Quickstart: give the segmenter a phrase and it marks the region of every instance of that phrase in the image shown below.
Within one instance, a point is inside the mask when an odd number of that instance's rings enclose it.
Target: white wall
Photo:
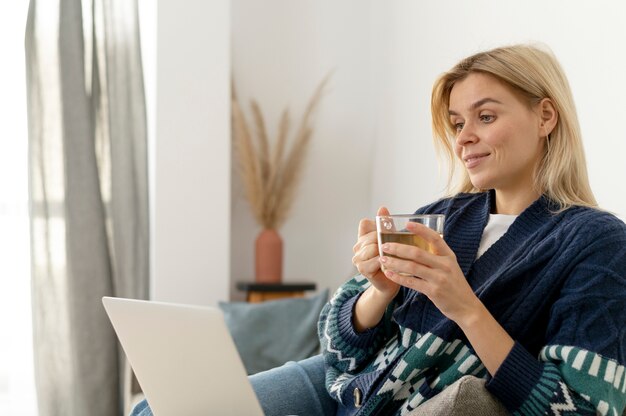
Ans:
[[[382,149],[391,143],[390,150],[378,152],[372,192],[372,206],[387,202],[398,210],[409,211],[433,199],[444,183],[443,178],[437,179],[437,166],[433,158],[429,106],[431,86],[438,74],[448,69],[460,59],[477,51],[510,43],[536,41],[544,42],[554,51],[568,75],[577,105],[588,161],[591,184],[600,205],[626,218],[626,194],[623,181],[626,176],[626,141],[621,126],[625,109],[623,102],[626,95],[626,77],[622,74],[626,64],[626,26],[622,23],[626,12],[626,4],[619,1],[573,2],[565,0],[551,1],[531,0],[516,3],[479,0],[470,2],[457,0],[436,2],[389,2],[383,7],[388,7],[387,29],[380,36],[389,36],[380,81],[389,84],[391,91],[383,99],[384,104],[379,115],[380,130],[387,131],[391,135],[378,135],[377,142]],[[392,157],[397,163],[388,169]]]
[[[284,282],[315,281],[319,288],[330,287],[334,289],[352,274],[351,256],[359,219],[369,214],[371,166],[374,137],[372,59],[371,17],[370,3],[360,0],[338,1],[232,0],[232,56],[233,74],[239,99],[247,111],[250,98],[255,98],[263,109],[271,135],[274,136],[281,111],[289,106],[294,126],[319,81],[331,70],[335,71],[316,118],[315,129],[300,188],[288,221],[281,230],[284,242]],[[233,179],[232,270],[232,281],[253,280],[254,254],[253,245],[259,229],[252,218],[237,175]],[[233,296],[237,298],[242,295],[233,290]]]
[[[197,0],[159,0],[157,24],[156,129],[154,180],[153,255],[152,298],[157,300],[197,304],[214,304],[220,300],[227,300],[230,271],[230,104],[230,2],[226,0],[203,1]]]
[[[624,188],[626,143],[621,132],[626,82],[621,72],[626,65],[625,26],[626,5],[618,1],[581,2],[532,0],[514,5],[490,0],[426,2],[359,0],[235,0],[214,2],[159,0],[158,92],[154,252],[154,298],[207,304],[229,296],[240,299],[242,294],[234,290],[234,281],[253,279],[253,244],[259,229],[252,219],[230,156],[228,97],[230,63],[240,99],[244,105],[256,97],[264,111],[271,135],[275,134],[279,113],[288,105],[295,123],[319,80],[331,69],[336,70],[327,94],[321,104],[301,185],[290,217],[281,232],[285,243],[284,281],[311,281],[333,290],[352,273],[351,256],[359,218],[374,215],[377,206],[386,205],[394,212],[409,212],[443,194],[446,170],[439,171],[432,145],[429,106],[431,85],[438,74],[473,52],[513,42],[540,41],[552,47],[570,78],[578,109],[586,147],[591,181],[600,205],[626,217],[626,195]],[[231,229],[210,227],[208,215],[224,218],[232,215]]]

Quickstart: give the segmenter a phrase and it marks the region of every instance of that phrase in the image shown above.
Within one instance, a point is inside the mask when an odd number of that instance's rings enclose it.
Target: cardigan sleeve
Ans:
[[[354,327],[352,319],[354,306],[360,296],[371,284],[365,277],[358,275],[338,289],[322,310],[318,324],[318,333],[326,365],[341,373],[353,373],[364,363],[368,362],[373,356],[388,340],[394,334],[391,318],[394,301],[390,304],[381,321],[378,325],[363,332],[357,332]]]
[[[545,338],[546,342],[538,357],[534,357],[517,342],[494,376],[485,387],[499,398],[512,413],[522,415],[565,414],[614,415],[621,416],[626,406],[626,373],[625,369],[626,345],[626,232],[620,227],[612,230],[604,230],[601,237],[598,232],[592,243],[577,256],[579,260],[566,280],[551,310]]]

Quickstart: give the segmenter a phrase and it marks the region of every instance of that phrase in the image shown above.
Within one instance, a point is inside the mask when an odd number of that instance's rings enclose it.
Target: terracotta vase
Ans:
[[[272,229],[264,229],[257,237],[255,245],[255,280],[259,283],[280,283],[282,280],[282,270],[283,248],[282,238],[276,230]]]

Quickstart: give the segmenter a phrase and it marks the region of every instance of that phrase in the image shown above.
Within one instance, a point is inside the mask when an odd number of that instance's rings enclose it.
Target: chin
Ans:
[[[492,183],[490,181],[482,180],[481,180],[477,178],[471,178],[470,176],[470,181],[474,187],[475,188],[481,190],[485,190],[492,189],[493,187]]]

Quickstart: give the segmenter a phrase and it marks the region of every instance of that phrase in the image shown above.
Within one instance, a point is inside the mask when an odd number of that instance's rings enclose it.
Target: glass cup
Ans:
[[[434,230],[443,237],[445,215],[436,214],[432,215],[404,214],[388,215],[376,216],[376,223],[378,239],[379,253],[380,256],[397,257],[392,255],[383,253],[382,246],[385,243],[397,243],[415,246],[430,252],[434,254],[434,248],[427,242],[423,238],[408,231],[406,225],[410,222],[417,222],[426,226]]]

